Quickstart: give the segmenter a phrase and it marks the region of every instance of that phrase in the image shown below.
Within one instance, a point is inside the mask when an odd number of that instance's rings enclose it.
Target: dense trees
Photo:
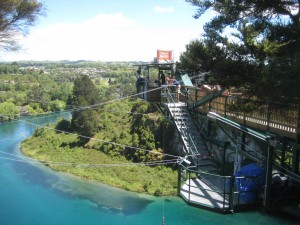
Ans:
[[[0,103],[0,122],[2,122],[8,120],[14,119],[19,116],[20,109],[19,111],[19,109],[14,103],[10,102],[3,102],[5,103]]]
[[[68,107],[72,107],[72,104],[82,104],[77,102],[69,102],[69,106],[66,105],[70,95],[72,95],[73,85],[75,80],[87,74],[95,87],[97,101],[106,102],[116,98],[128,96],[135,93],[135,77],[131,64],[121,62],[119,67],[118,63],[92,62],[75,62],[67,61],[65,65],[63,62],[54,62],[44,61],[36,62],[32,61],[28,62],[22,61],[10,63],[0,63],[0,102],[11,102],[18,106],[23,106],[31,114],[43,113],[51,111],[59,111]]]
[[[24,106],[30,114],[34,114],[47,112],[52,111],[59,111],[65,109],[66,105],[66,101],[71,93],[72,87],[72,83],[68,82],[60,83],[55,82],[52,76],[47,74],[41,73],[35,70],[26,70],[24,73],[23,68],[21,71],[17,64],[13,63],[10,65],[6,64],[0,65],[0,102],[11,102],[18,106]],[[1,68],[9,68],[7,69],[1,70]],[[11,70],[12,68],[16,68],[15,70]],[[9,73],[6,71],[12,71]]]
[[[0,74],[14,74],[19,73],[19,66],[17,64],[13,63],[9,65],[8,64],[4,65],[0,65]]]
[[[90,140],[87,145],[88,147],[103,151],[105,154],[112,156],[123,156],[127,159],[136,162],[158,160],[162,159],[163,155],[159,153],[169,151],[170,149],[166,150],[167,144],[163,142],[163,132],[164,126],[167,122],[161,117],[161,115],[153,105],[146,101],[125,99],[121,101],[115,101],[109,104],[103,105],[99,110],[99,118],[98,125],[99,129],[94,136],[94,140]],[[170,126],[168,129],[173,133],[173,130]],[[96,141],[98,140],[104,140],[102,141]],[[150,150],[149,152],[144,150]]]
[[[12,50],[16,50],[18,46],[15,37],[21,33],[25,34],[28,32],[28,28],[34,24],[40,15],[44,14],[44,8],[43,4],[35,0],[1,0],[0,9],[0,49]]]
[[[194,17],[199,18],[206,11],[214,11],[215,17],[204,26],[205,33],[202,39],[194,41],[187,45],[187,50],[180,56],[181,68],[185,69],[190,68],[194,71],[210,71],[211,77],[214,81],[226,86],[234,86],[243,90],[246,95],[259,97],[264,102],[299,102],[300,91],[297,87],[300,83],[300,21],[299,0],[245,0],[247,1],[233,0],[228,1],[220,0],[215,1],[207,0],[185,0],[198,8]]]

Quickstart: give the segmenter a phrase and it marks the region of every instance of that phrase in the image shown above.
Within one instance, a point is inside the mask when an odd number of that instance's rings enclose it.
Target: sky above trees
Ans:
[[[22,51],[1,53],[0,61],[35,60],[76,60],[125,61],[133,60],[150,61],[155,57],[157,49],[170,50],[174,50],[175,61],[179,59],[179,54],[185,50],[185,45],[194,39],[199,38],[202,32],[202,27],[209,17],[209,13],[198,20],[193,19],[195,8],[183,0],[171,0],[161,1],[157,0],[149,1],[139,1],[135,0],[123,1],[115,0],[105,1],[89,0],[85,1],[59,0],[44,0],[43,2],[47,10],[47,15],[40,18],[36,26],[31,28],[29,34],[25,37],[19,35],[19,41],[23,47]]]

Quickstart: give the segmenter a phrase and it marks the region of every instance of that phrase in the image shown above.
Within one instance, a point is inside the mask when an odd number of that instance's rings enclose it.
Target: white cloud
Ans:
[[[158,6],[154,7],[155,12],[160,13],[169,13],[174,11],[174,7],[165,7]]]
[[[165,27],[160,28],[154,27],[150,28],[141,26],[138,22],[126,17],[120,12],[115,14],[101,14],[89,20],[84,21],[80,23],[64,23],[54,24],[42,29],[36,29],[27,37],[21,42],[24,47],[24,52],[13,53],[3,56],[0,60],[12,61],[23,60],[78,60],[82,59],[89,60],[112,61],[117,61],[122,60],[126,61],[133,60],[150,61],[155,57],[157,49],[175,50],[175,57],[178,57],[179,53],[185,50],[185,46],[191,40],[199,36],[199,30],[192,29],[180,30],[173,28],[165,29]]]

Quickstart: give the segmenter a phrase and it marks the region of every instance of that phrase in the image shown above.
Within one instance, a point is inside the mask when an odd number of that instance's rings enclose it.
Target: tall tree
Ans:
[[[34,25],[40,15],[43,15],[45,11],[44,5],[36,0],[0,0],[0,49],[11,50],[16,50],[18,47],[17,42],[15,37],[20,33],[27,34],[30,26]]]
[[[300,86],[300,13],[299,8],[300,0],[185,0],[198,8],[194,17],[198,18],[205,12],[210,10],[214,12],[215,17],[204,26],[205,33],[200,42],[200,49],[197,57],[199,60],[197,69],[201,70],[210,71],[215,81],[226,86],[237,86],[250,96],[256,96],[265,101],[272,102],[294,102],[299,103],[300,89],[295,87]],[[181,61],[186,64],[187,59],[192,53],[196,46],[199,50],[199,45],[188,44],[187,48],[187,52],[182,55]]]
[[[89,77],[85,75],[86,76],[78,77],[74,82],[73,93],[71,98],[69,102],[71,104],[75,107],[73,112],[71,124],[72,128],[76,130],[79,134],[85,137],[90,137],[97,131],[98,127],[98,115],[97,111],[92,107],[98,103],[98,93],[96,88],[92,81]],[[81,138],[82,141],[89,140],[85,138]]]

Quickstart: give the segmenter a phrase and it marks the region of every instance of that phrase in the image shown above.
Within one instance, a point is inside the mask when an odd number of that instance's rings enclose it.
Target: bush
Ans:
[[[162,191],[160,189],[156,189],[154,193],[154,196],[161,196],[162,195]]]
[[[70,129],[70,123],[71,125],[70,121],[63,119],[61,119],[61,120],[57,122],[55,129],[63,131],[69,131]]]
[[[65,109],[66,107],[66,103],[62,101],[55,99],[57,100],[51,101],[51,107],[52,111],[61,111]]]

